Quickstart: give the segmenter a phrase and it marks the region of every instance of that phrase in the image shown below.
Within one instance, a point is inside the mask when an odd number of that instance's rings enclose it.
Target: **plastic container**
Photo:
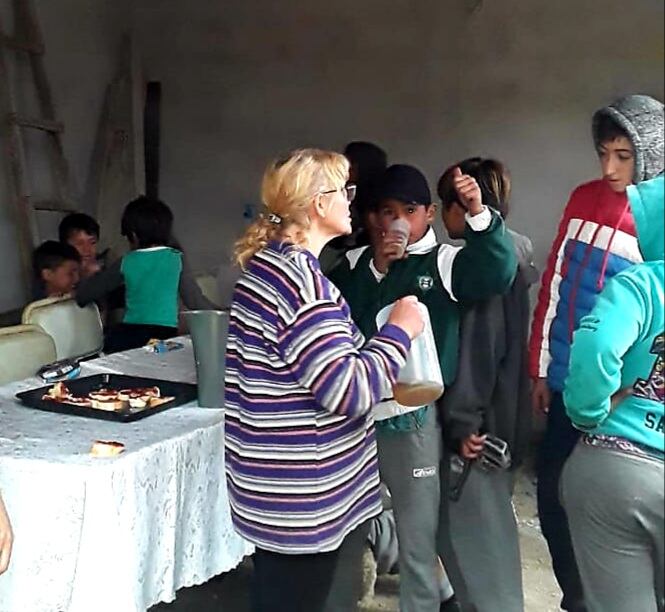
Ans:
[[[444,388],[435,341],[427,308],[420,301],[418,305],[424,321],[424,328],[422,333],[412,341],[411,348],[405,365],[400,371],[396,382],[393,388],[394,399],[401,405],[411,407],[418,407],[428,405],[437,399],[443,394]],[[394,304],[390,304],[382,309],[377,315],[376,320],[379,329],[386,323]]]
[[[224,404],[224,390],[225,356],[229,322],[227,311],[217,310],[192,310],[183,313],[189,329],[192,340],[197,374],[198,402],[201,407],[214,408],[222,408]]]

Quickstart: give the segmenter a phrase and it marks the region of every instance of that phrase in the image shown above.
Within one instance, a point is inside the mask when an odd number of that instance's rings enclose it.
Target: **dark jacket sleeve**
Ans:
[[[502,219],[495,211],[492,211],[492,220],[489,227],[485,231],[476,232],[467,225],[464,238],[466,243],[454,259],[452,267],[452,288],[455,298],[460,302],[477,302],[508,291],[515,277],[517,269],[517,260],[512,239]]]
[[[511,451],[513,466],[517,467],[521,463],[530,440],[531,428],[530,383],[527,366],[527,349],[529,310],[528,283],[520,269],[509,292],[474,305],[463,314],[460,330],[460,357],[457,377],[453,385],[446,389],[438,404],[446,445],[457,453],[461,442],[471,434],[481,431],[498,436],[508,443]]]
[[[451,450],[458,452],[462,441],[470,435],[484,429],[484,416],[491,403],[499,366],[506,350],[504,331],[505,327],[502,297],[496,296],[469,309],[463,314],[460,327],[460,350],[457,377],[452,386],[446,389],[438,403],[445,441]]]
[[[184,255],[182,261],[183,265],[180,278],[179,287],[179,294],[182,301],[186,307],[191,310],[217,310],[221,307],[205,297],[201,289],[196,281],[187,259]]]
[[[106,268],[88,278],[81,280],[75,291],[75,297],[79,306],[84,306],[92,302],[100,301],[110,293],[124,285],[124,279],[121,270],[122,259],[118,259]]]

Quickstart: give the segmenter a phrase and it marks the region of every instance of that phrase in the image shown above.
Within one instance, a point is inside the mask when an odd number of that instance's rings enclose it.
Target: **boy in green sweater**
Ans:
[[[383,234],[378,244],[348,251],[343,260],[329,275],[349,304],[355,321],[367,338],[376,333],[376,315],[384,307],[407,295],[415,295],[428,308],[445,386],[451,384],[456,375],[460,312],[461,306],[508,291],[518,268],[512,242],[498,213],[483,205],[480,189],[474,179],[455,170],[454,184],[466,213],[465,247],[438,244],[431,225],[436,211],[426,179],[415,167],[395,164],[386,170],[378,188],[375,220]],[[437,536],[440,513],[439,465],[442,451],[441,434],[434,406],[405,407],[391,399],[374,407],[381,478],[391,491],[400,551],[400,609],[416,612],[431,612],[440,606],[440,585],[437,576]],[[400,247],[400,237],[389,229],[395,219],[405,219],[409,226],[408,244],[405,253]]]

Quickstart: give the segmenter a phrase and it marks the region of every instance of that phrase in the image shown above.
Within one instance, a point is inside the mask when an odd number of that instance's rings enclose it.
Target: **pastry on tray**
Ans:
[[[77,406],[108,411],[120,411],[128,408],[138,410],[157,407],[173,400],[173,396],[162,397],[159,387],[141,387],[118,390],[103,388],[90,391],[86,396],[77,396],[72,394],[64,383],[58,382],[43,395],[42,399]]]
[[[95,457],[112,457],[117,455],[124,451],[124,444],[116,441],[111,441],[95,440],[90,450],[90,454]]]

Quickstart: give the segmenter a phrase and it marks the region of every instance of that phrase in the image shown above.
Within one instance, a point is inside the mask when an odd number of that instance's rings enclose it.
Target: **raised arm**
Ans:
[[[311,391],[319,404],[330,413],[357,416],[365,413],[381,400],[392,396],[392,386],[400,369],[404,365],[410,345],[409,335],[399,327],[389,322],[359,350],[355,348],[353,340],[355,328],[338,304],[331,301],[318,300],[306,304],[297,311],[291,320],[287,321],[278,342],[283,360],[291,368],[302,385]]]
[[[216,310],[221,307],[208,299],[203,293],[195,278],[187,259],[183,253],[182,268],[179,284],[179,296],[186,307],[191,310]]]
[[[481,190],[476,179],[461,172],[460,168],[454,168],[453,181],[460,205],[466,210],[465,247],[456,249],[444,244],[438,252],[438,267],[443,284],[449,291],[453,299],[462,302],[477,302],[498,294],[505,293],[510,287],[517,271],[517,260],[512,240],[499,214],[483,204]]]
[[[122,259],[118,259],[108,267],[90,277],[81,280],[75,291],[75,299],[80,306],[84,306],[92,302],[100,300],[113,291],[124,285],[124,279],[121,270]]]
[[[465,246],[455,254],[452,264],[452,277],[451,284],[453,297],[460,302],[477,302],[508,291],[515,277],[517,269],[517,260],[512,240],[499,214],[487,207],[484,213],[487,225],[483,229],[482,220],[467,216],[467,224],[465,232]],[[445,273],[440,256],[440,271],[442,278]]]

